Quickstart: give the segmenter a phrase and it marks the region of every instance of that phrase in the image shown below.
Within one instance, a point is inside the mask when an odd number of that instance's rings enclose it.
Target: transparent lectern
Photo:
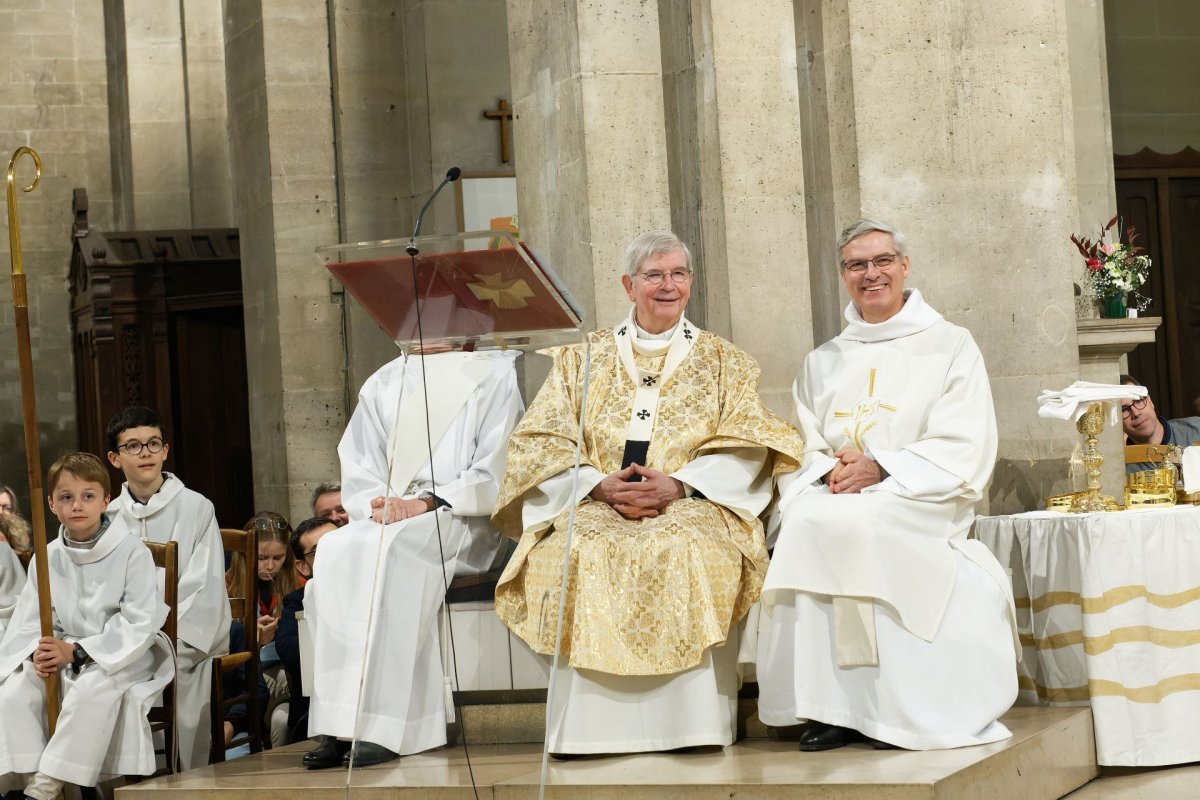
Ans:
[[[323,264],[398,346],[404,359],[431,358],[447,350],[532,349],[585,341],[579,307],[558,277],[526,245],[505,231],[481,231],[449,235],[330,245],[316,250]],[[337,654],[356,693],[351,763],[358,753],[369,752],[363,719],[371,716],[368,685],[374,685],[373,643],[398,623],[398,608],[381,609],[380,583],[397,577],[383,567],[397,525],[354,521],[350,525],[375,525],[379,542],[357,556],[365,566],[362,578],[370,587],[360,610],[366,621],[362,641]],[[400,411],[386,442],[389,498],[401,496],[393,480],[398,458],[392,442],[418,440],[422,451],[428,446],[431,469],[438,432],[431,427],[423,437],[400,429]],[[458,683],[451,670],[453,631],[446,613],[451,652],[442,644],[443,689],[447,721],[456,719],[451,688]],[[403,664],[389,664],[388,682],[410,683]],[[328,625],[356,627],[360,620],[326,620],[309,617],[319,630]],[[443,548],[443,523],[438,523],[436,544],[444,566],[448,555]],[[307,694],[311,689],[309,660],[302,667]],[[423,368],[421,382],[437,380],[437,372]],[[437,497],[437,483],[453,481],[457,476],[437,476],[432,494]],[[424,400],[424,425],[429,426],[430,412],[428,399]],[[443,565],[443,591],[453,577]],[[323,566],[315,566],[316,586],[320,587]],[[312,641],[314,633],[306,624],[301,637]],[[444,509],[429,516],[440,518]]]
[[[564,284],[529,248],[506,231],[481,231],[442,236],[335,245],[317,249],[326,267],[398,346],[406,351],[423,343],[474,349],[490,347],[536,348],[581,341],[582,314]]]

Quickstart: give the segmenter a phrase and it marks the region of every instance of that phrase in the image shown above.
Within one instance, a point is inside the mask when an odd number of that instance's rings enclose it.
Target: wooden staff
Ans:
[[[22,393],[25,443],[39,603],[41,636],[53,636],[44,505],[41,481],[41,467],[35,392],[28,315],[28,301],[16,203],[15,164],[22,155],[29,155],[35,164],[35,176],[31,184],[21,191],[32,192],[40,182],[42,167],[40,157],[32,148],[22,146],[16,150],[9,161],[7,172],[7,200],[13,297],[17,337],[20,381]],[[54,732],[59,711],[59,696],[58,677],[56,669],[46,678],[48,723],[50,734]]]

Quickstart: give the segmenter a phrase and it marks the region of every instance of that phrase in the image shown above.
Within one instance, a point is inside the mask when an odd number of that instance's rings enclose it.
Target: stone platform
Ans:
[[[592,800],[817,800],[981,800],[999,798],[1042,800],[1060,798],[1097,775],[1091,715],[1087,708],[1015,708],[1002,718],[1015,734],[1010,740],[992,745],[937,752],[876,751],[863,744],[823,753],[799,753],[794,743],[751,737],[723,750],[686,754],[650,754],[591,758],[551,763],[546,798]],[[341,800],[345,799],[345,770],[308,772],[300,767],[300,755],[312,745],[304,743],[116,790],[117,800]],[[464,799],[474,797],[462,747],[448,747],[353,773],[351,800]],[[488,800],[532,800],[537,797],[540,762],[539,744],[475,744],[469,750],[479,797]]]

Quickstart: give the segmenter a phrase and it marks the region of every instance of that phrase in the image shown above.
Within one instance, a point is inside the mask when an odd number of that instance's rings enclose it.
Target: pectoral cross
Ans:
[[[512,108],[504,98],[498,101],[497,109],[493,110],[484,110],[483,116],[489,119],[498,120],[500,124],[500,151],[502,163],[508,163],[510,159],[509,137],[510,131],[510,122],[514,117]]]

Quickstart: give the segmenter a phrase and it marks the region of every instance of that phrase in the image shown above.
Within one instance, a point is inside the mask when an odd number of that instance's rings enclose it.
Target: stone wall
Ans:
[[[5,67],[0,72],[0,146],[4,165],[14,149],[25,144],[38,150],[43,162],[42,183],[32,194],[19,194],[18,204],[25,270],[28,275],[30,317],[42,460],[44,468],[65,451],[77,448],[73,360],[69,327],[67,279],[71,248],[72,190],[79,185],[89,187],[91,220],[102,227],[111,224],[112,215],[104,28],[102,5],[94,0],[3,0],[0,4],[0,55]],[[0,480],[16,488],[25,516],[29,509],[20,389],[16,357],[16,341],[9,281],[6,276],[0,310]],[[17,183],[27,185],[34,175],[29,159],[23,158],[17,168]],[[0,235],[0,262],[6,275],[9,271],[9,238]]]
[[[1174,153],[1188,146],[1200,151],[1200,35],[1200,4],[1183,0],[1104,0],[1104,27],[1108,59],[1108,78],[1111,98],[1113,147],[1117,154],[1131,154],[1147,147],[1161,153]]]

